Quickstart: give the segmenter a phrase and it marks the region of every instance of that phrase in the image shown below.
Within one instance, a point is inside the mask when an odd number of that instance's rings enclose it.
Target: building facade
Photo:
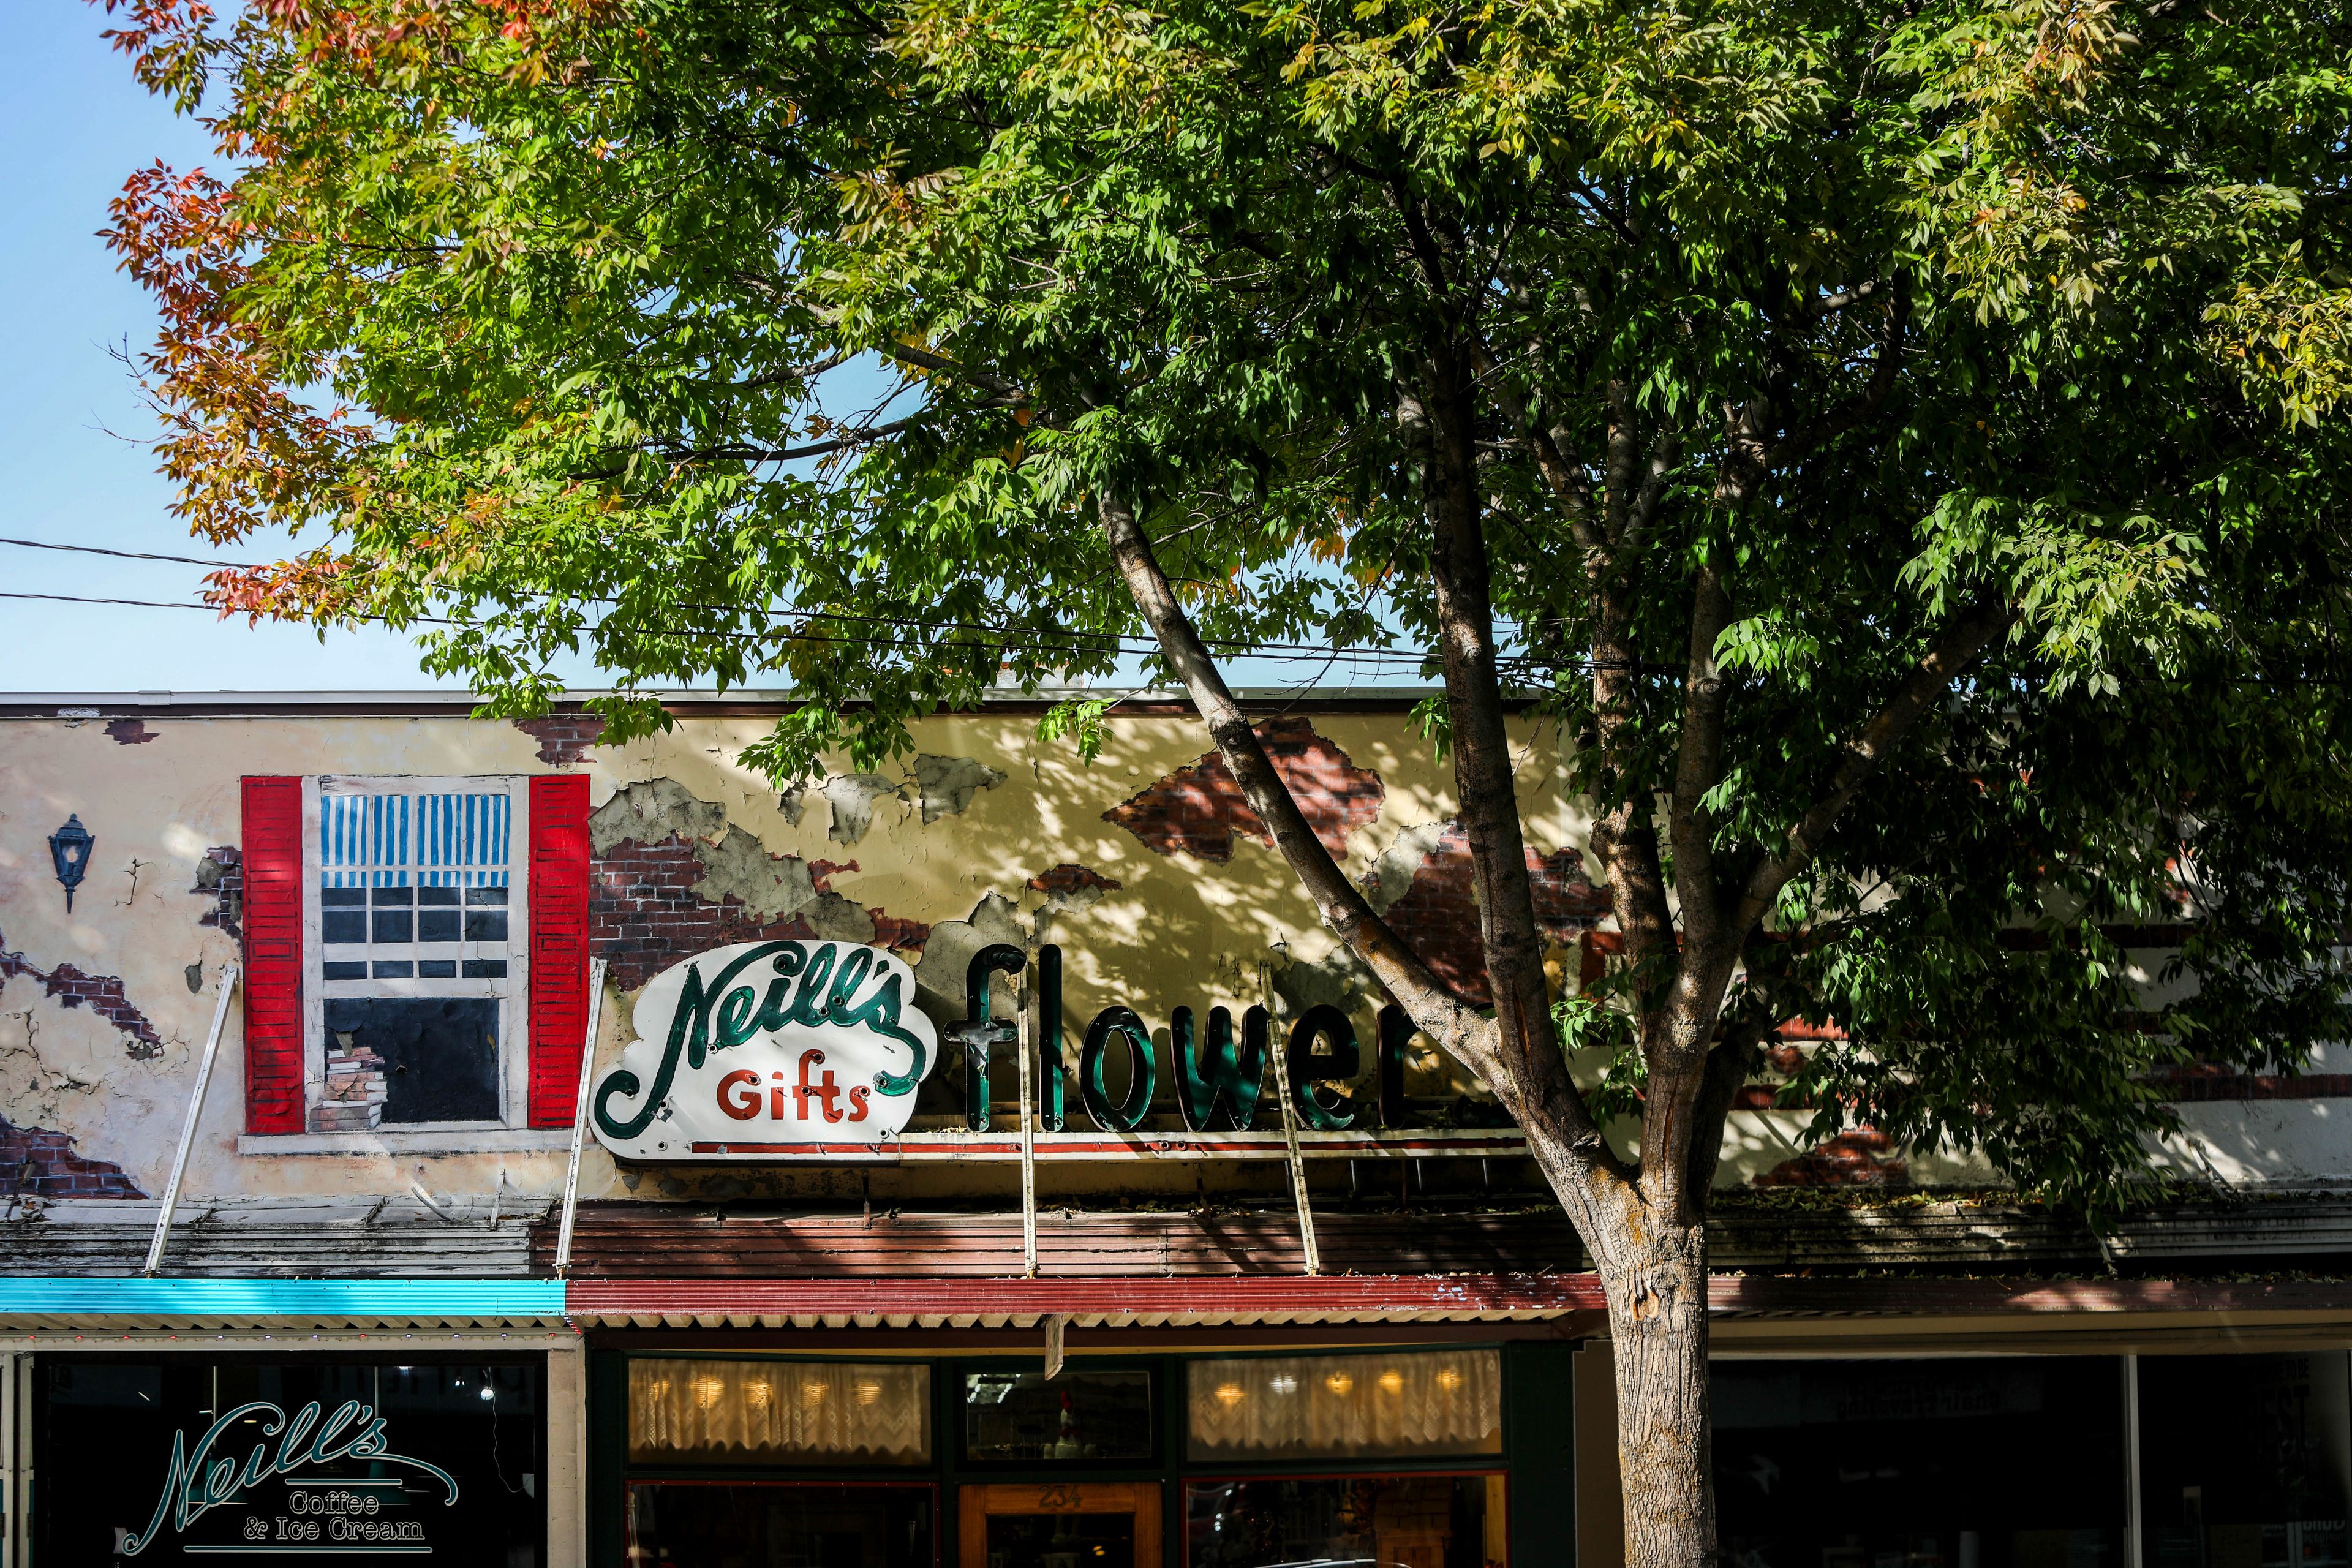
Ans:
[[[28,696],[0,702],[0,1443],[7,1564],[425,1557],[493,1564],[805,1564],[812,1568],[1614,1564],[1621,1555],[1606,1323],[1581,1251],[1490,1094],[1411,1029],[1327,934],[1184,710],[1127,704],[1095,763],[1036,737],[1036,709],[1012,702],[918,724],[905,761],[776,790],[739,759],[783,710],[758,700],[680,698],[672,732],[606,747],[592,717],[487,722],[446,697]],[[2349,1068],[2331,1058],[2299,1079],[2182,1078],[2184,1138],[2158,1157],[2201,1193],[2102,1234],[2011,1201],[1967,1162],[1855,1133],[1812,1151],[1760,1085],[1734,1114],[1715,1229],[1717,1479],[1726,1553],[1763,1568],[2332,1568],[2349,1560]],[[1446,772],[1409,722],[1409,698],[1270,702],[1261,731],[1318,832],[1449,984],[1482,995],[1475,905]],[[1599,972],[1613,940],[1551,738],[1526,724],[1519,780],[1539,915],[1563,990]]]

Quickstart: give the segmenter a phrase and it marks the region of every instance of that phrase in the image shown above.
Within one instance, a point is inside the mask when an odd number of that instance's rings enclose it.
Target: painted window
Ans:
[[[1187,1368],[1191,1457],[1196,1461],[1348,1460],[1368,1456],[1429,1458],[1490,1455],[1501,1452],[1501,1367],[1498,1351],[1476,1349],[1193,1361]]]
[[[635,1462],[671,1464],[840,1464],[864,1466],[920,1466],[932,1457],[929,1366],[918,1363],[860,1363],[774,1359],[697,1359],[636,1358],[629,1363],[630,1457]]]
[[[305,816],[308,1131],[367,1132],[377,1129],[521,1125],[526,1112],[523,1061],[528,790],[522,778],[362,778],[327,776],[312,780]]]

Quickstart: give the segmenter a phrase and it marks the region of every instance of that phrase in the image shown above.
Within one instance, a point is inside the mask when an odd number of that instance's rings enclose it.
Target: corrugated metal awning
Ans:
[[[575,1280],[566,1299],[572,1321],[583,1327],[825,1328],[1033,1328],[1057,1315],[1079,1328],[1536,1321],[1603,1310],[1597,1278],[1589,1274],[1537,1275],[947,1279]]]
[[[0,1278],[0,1329],[17,1331],[100,1329],[108,1331],[248,1328],[538,1327],[562,1325],[565,1308],[564,1282],[554,1279],[112,1278]]]

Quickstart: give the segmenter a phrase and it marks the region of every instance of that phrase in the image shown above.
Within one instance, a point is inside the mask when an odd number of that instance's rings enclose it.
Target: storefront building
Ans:
[[[484,1564],[1040,1568],[1484,1568],[1620,1560],[1606,1318],[1580,1248],[1489,1095],[1408,1027],[1326,934],[1182,711],[1130,704],[1094,765],[1039,740],[1019,704],[919,725],[907,764],[774,790],[733,760],[782,710],[754,700],[680,699],[675,733],[607,748],[585,715],[498,724],[443,698],[148,696],[0,701],[0,1451],[5,1563],[322,1563],[385,1555]],[[2338,1568],[2352,1491],[2346,1064],[2294,1079],[2184,1079],[2186,1140],[2160,1158],[2209,1192],[2101,1235],[2005,1200],[1964,1163],[1859,1135],[1807,1153],[1767,1096],[1736,1112],[1715,1229],[1717,1482],[1726,1556],[1763,1568]],[[1399,928],[1465,996],[1483,994],[1466,864],[1444,770],[1410,727],[1406,697],[1287,703],[1265,732],[1314,825]],[[1524,800],[1539,910],[1563,987],[1580,984],[1611,940],[1580,848],[1588,824],[1532,727]]]

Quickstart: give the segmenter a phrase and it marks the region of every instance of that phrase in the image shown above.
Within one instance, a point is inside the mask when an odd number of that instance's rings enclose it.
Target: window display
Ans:
[[[2122,1362],[2117,1357],[1718,1362],[1713,1368],[1714,1459],[1720,1535],[1727,1558],[1739,1568],[2122,1568],[2126,1511]]]
[[[1501,1452],[1501,1363],[1497,1351],[1478,1350],[1210,1360],[1192,1363],[1187,1369],[1190,1450],[1194,1460],[1349,1459],[1365,1456],[1486,1456]]]
[[[846,1363],[767,1359],[690,1360],[641,1358],[629,1365],[630,1456],[636,1462],[666,1464],[813,1464],[927,1465],[931,1456],[929,1367],[921,1363]]]
[[[31,1512],[37,1558],[44,1563],[332,1563],[361,1556],[426,1556],[499,1568],[536,1568],[545,1561],[543,1363],[390,1363],[226,1357],[44,1357],[37,1364],[34,1384],[41,1505]]]
[[[934,1568],[937,1499],[929,1485],[865,1485],[803,1483],[660,1482],[635,1484],[628,1489],[627,1560],[632,1568]]]
[[[2347,1408],[2347,1352],[2334,1351],[2294,1354],[2141,1357],[2137,1366],[2146,1568],[2344,1568],[2347,1562],[2346,1518],[2352,1510],[2352,1408]]]
[[[988,1370],[968,1373],[965,1378],[965,1458],[975,1463],[1150,1460],[1156,1454],[1151,1373],[1144,1370],[1081,1370],[1071,1368],[1048,1382],[1040,1372]]]
[[[1507,1559],[1502,1476],[1410,1476],[1247,1479],[1189,1483],[1186,1491],[1187,1568],[1290,1568],[1299,1564],[1354,1564],[1368,1568],[1505,1568]]]

